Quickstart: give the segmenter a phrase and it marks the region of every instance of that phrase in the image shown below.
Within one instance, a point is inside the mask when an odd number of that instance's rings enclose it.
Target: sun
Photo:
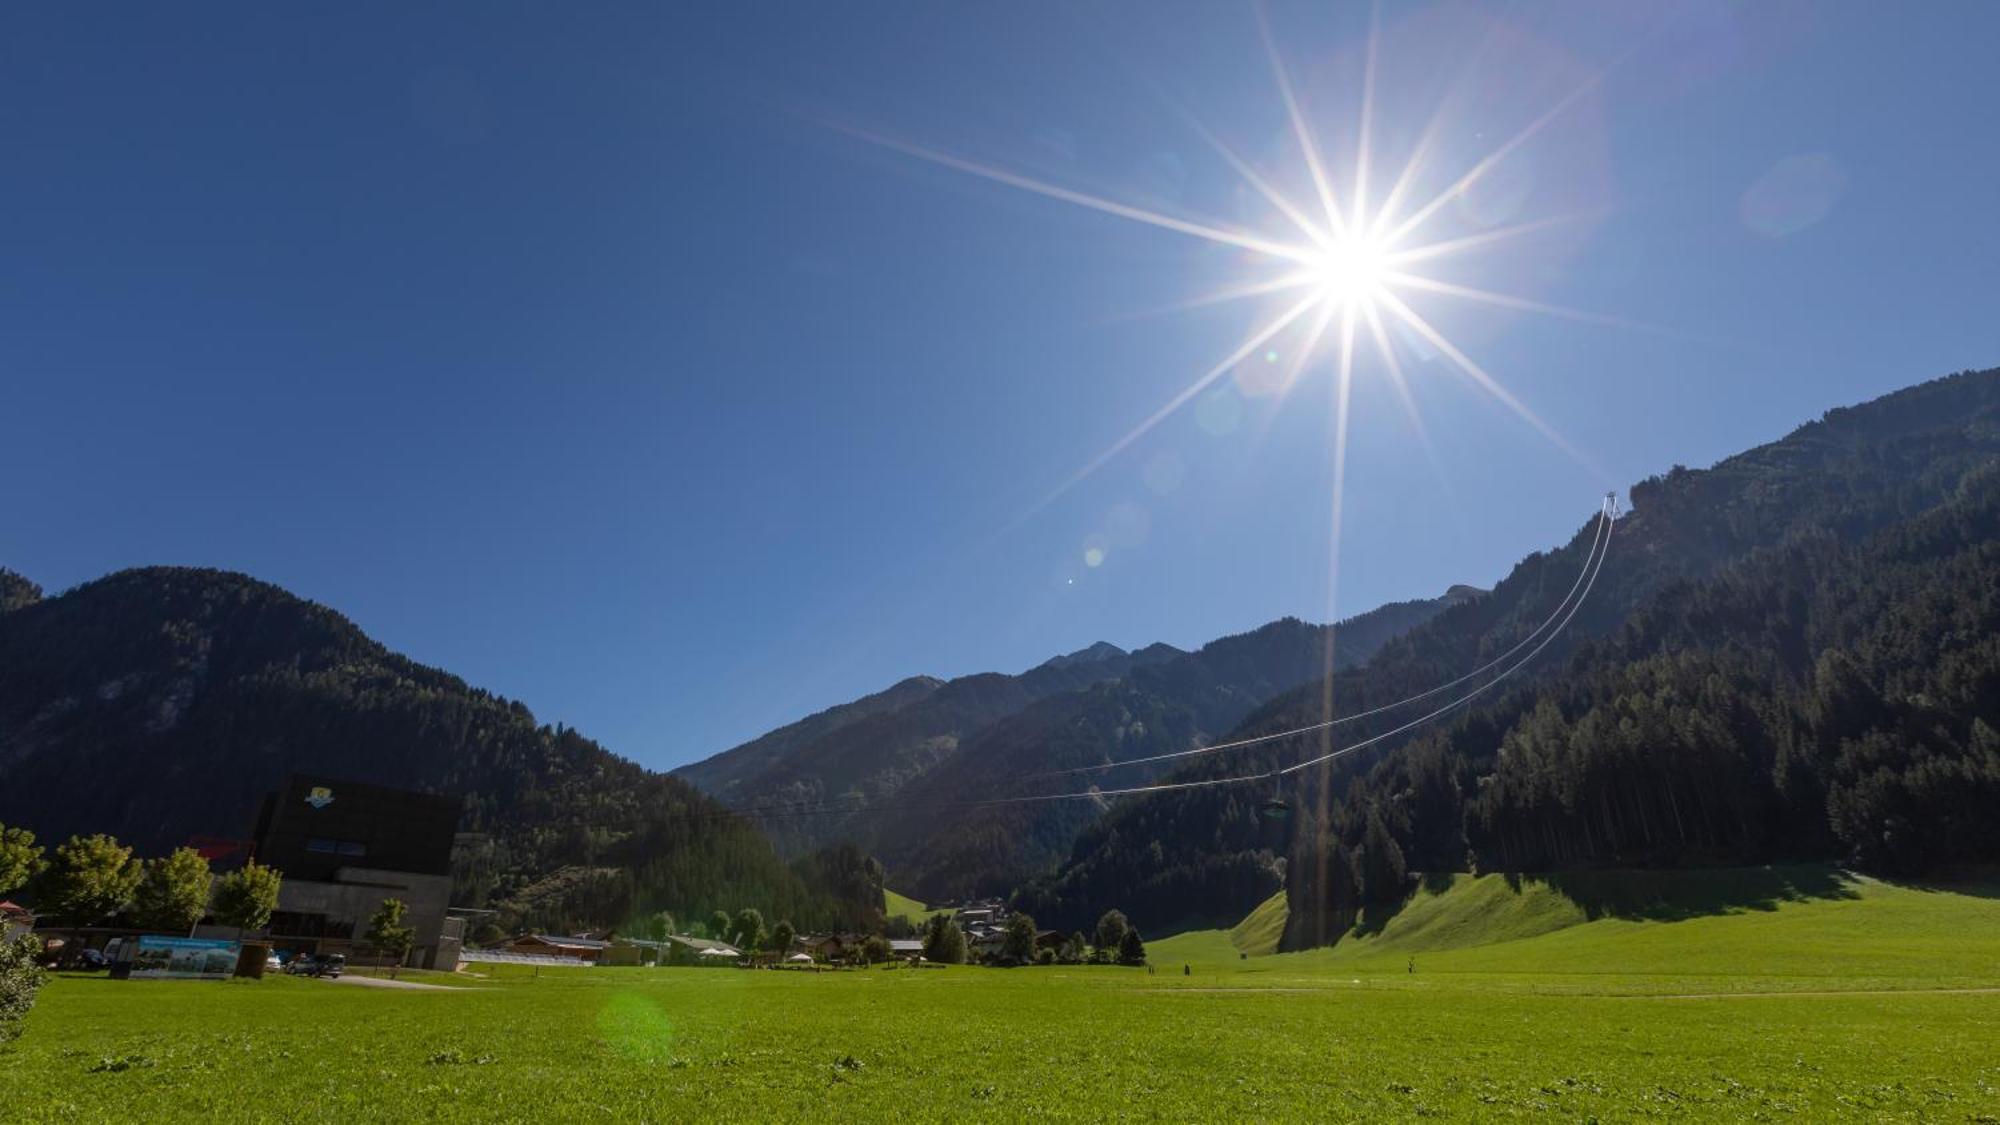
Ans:
[[[1306,265],[1307,283],[1317,294],[1322,303],[1341,311],[1352,309],[1363,312],[1373,310],[1393,271],[1390,249],[1380,238],[1363,234],[1336,239],[1312,251]]]
[[[1426,451],[1429,441],[1399,351],[1437,360],[1515,414],[1578,463],[1602,477],[1600,469],[1445,335],[1415,304],[1440,298],[1628,326],[1624,321],[1449,281],[1436,268],[1581,215],[1554,215],[1453,236],[1439,236],[1440,215],[1597,85],[1603,72],[1592,75],[1515,135],[1486,151],[1441,191],[1411,198],[1422,167],[1433,158],[1436,118],[1420,130],[1418,143],[1385,192],[1378,192],[1373,120],[1378,27],[1371,26],[1361,78],[1357,140],[1343,159],[1329,160],[1295,91],[1270,29],[1256,9],[1271,70],[1297,149],[1310,194],[1291,195],[1183,108],[1182,118],[1284,223],[1274,232],[1165,213],[847,125],[833,126],[856,137],[916,158],[1073,205],[1242,251],[1243,277],[1175,308],[1269,299],[1274,307],[1224,356],[1055,487],[1022,518],[1031,516],[1116,458],[1155,427],[1257,356],[1287,364],[1276,386],[1284,393],[1324,360],[1336,386],[1337,406],[1333,438],[1337,524],[1348,424],[1349,391],[1364,351],[1373,353],[1379,373],[1393,387]]]

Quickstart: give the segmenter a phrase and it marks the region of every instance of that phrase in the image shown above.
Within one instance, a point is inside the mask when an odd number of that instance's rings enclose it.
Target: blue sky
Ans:
[[[1174,110],[1183,105],[1290,195],[1313,197],[1248,6],[1053,4],[645,6],[586,13],[543,6],[129,9],[94,17],[50,5],[7,14],[0,50],[0,560],[55,591],[128,565],[168,563],[238,568],[340,609],[384,643],[527,703],[648,764],[669,767],[909,675],[1019,669],[1094,641],[1193,645],[1285,615],[1327,617],[1332,357],[1322,353],[1281,396],[1247,363],[1049,504],[1038,501],[1224,355],[1274,309],[1264,300],[1160,311],[1265,268],[1253,255],[982,180],[857,138],[866,132],[1180,215],[1281,235],[1286,226]],[[1607,488],[1774,438],[1823,411],[1954,370],[2000,364],[2000,97],[1988,78],[2000,6],[1763,3],[1674,7],[1534,5],[1506,12],[1390,5],[1382,16],[1374,136],[1384,186],[1436,109],[1446,109],[1419,181],[1437,191],[1594,74],[1602,78],[1438,216],[1440,237],[1566,217],[1440,267],[1458,281],[1629,323],[1573,320],[1432,294],[1409,302],[1584,455],[1565,454],[1407,333],[1397,345],[1434,452],[1427,454],[1377,359],[1355,367],[1338,613],[1496,579],[1522,554],[1566,539]],[[1368,11],[1274,4],[1268,17],[1336,179],[1349,174]]]

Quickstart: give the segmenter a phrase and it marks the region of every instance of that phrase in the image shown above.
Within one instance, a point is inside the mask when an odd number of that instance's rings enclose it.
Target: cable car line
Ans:
[[[1555,629],[1525,656],[1484,684],[1430,712],[1390,730],[1314,758],[1287,766],[1252,774],[1067,793],[1031,795],[991,799],[982,803],[989,806],[1065,799],[1093,799],[1266,781],[1292,774],[1368,747],[1405,732],[1462,706],[1488,691],[1531,661],[1563,632],[1587,599],[1608,554],[1610,524],[1607,518],[1602,551],[1598,553],[1581,592]],[[1285,733],[1291,736],[1322,728],[1313,727]],[[1616,505],[1607,502],[1607,513]]]
[[[1326,729],[1372,717],[1449,690],[1490,671],[1531,643],[1560,616],[1589,573],[1600,544],[1607,538],[1612,504],[1608,502],[1601,511],[1593,542],[1573,585],[1545,620],[1508,650],[1480,667],[1449,681],[1404,698],[1368,710],[1294,729],[1177,751],[1028,775],[1028,779],[1107,771],[1125,766],[1171,760],[1242,748]]]

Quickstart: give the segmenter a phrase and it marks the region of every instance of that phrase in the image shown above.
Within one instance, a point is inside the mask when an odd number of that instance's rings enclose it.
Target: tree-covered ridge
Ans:
[[[1995,859],[1994,818],[1972,811],[1993,798],[1996,652],[1993,496],[2000,453],[2000,370],[1950,377],[1826,416],[1781,440],[1700,471],[1680,469],[1636,486],[1597,587],[1569,632],[1529,672],[1449,721],[1298,776],[1280,792],[1296,811],[1280,830],[1257,812],[1267,793],[1234,786],[1159,794],[1124,803],[1081,840],[1064,870],[1019,895],[1040,918],[1071,919],[1114,897],[1146,924],[1239,917],[1282,883],[1292,891],[1292,945],[1337,936],[1362,902],[1400,896],[1402,871],[1529,870],[1612,863],[1695,864],[1789,856],[1847,859],[1878,868],[1921,869],[1963,858]],[[1351,715],[1444,682],[1506,649],[1552,609],[1581,566],[1592,536],[1588,527],[1560,552],[1528,558],[1487,598],[1454,608],[1390,644],[1366,667],[1335,676],[1337,711]],[[1222,777],[1292,763],[1410,718],[1400,713],[1341,729],[1337,740],[1287,739],[1177,774]],[[1244,724],[1239,735],[1286,731],[1324,717],[1318,686],[1276,700]]]
[[[335,612],[239,574],[181,567],[122,571],[0,617],[0,821],[30,826],[45,840],[104,830],[157,854],[197,834],[235,839],[248,835],[261,795],[295,770],[433,792],[464,794],[458,897],[461,904],[517,904],[519,922],[550,927],[615,924],[629,915],[664,908],[690,913],[752,904],[803,923],[863,920],[880,902],[843,904],[798,879],[757,831],[681,781],[645,770],[565,727],[539,725],[528,708],[386,650]],[[523,897],[552,878],[574,893]],[[595,878],[563,878],[564,872],[598,872]]]
[[[935,900],[1001,893],[1061,860],[1082,830],[1102,813],[1095,803],[1084,801],[1018,804],[967,809],[964,802],[1065,785],[1084,787],[1075,775],[1050,777],[1053,772],[1182,750],[1215,740],[1263,702],[1316,675],[1326,661],[1328,629],[1288,617],[1243,634],[1212,641],[1193,654],[1132,670],[1121,678],[1048,698],[985,728],[957,755],[905,789],[897,817],[885,818],[877,830],[878,850],[902,883]],[[1339,623],[1338,665],[1357,663],[1391,639],[1439,613],[1450,601],[1442,598],[1389,604]],[[1163,763],[1123,770],[1123,776],[1142,782],[1166,771]]]
[[[905,886],[937,899],[1001,893],[1060,859],[1099,810],[1086,803],[969,810],[968,803],[1011,790],[1023,776],[1147,753],[1185,749],[1231,728],[1256,706],[1324,669],[1327,628],[1289,618],[1207,644],[1193,654],[1159,643],[1129,653],[1103,642],[1050,660],[1017,676],[987,673],[944,682],[921,678],[811,717],[677,772],[740,809],[810,810],[808,815],[769,816],[766,826],[783,853],[799,854],[833,841],[856,842],[877,854]],[[1453,596],[1391,604],[1341,623],[1340,667],[1360,662],[1386,641],[1477,591],[1467,589]]]

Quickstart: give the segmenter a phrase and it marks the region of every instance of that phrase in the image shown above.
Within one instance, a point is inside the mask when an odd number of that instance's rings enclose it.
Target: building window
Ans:
[[[366,855],[366,846],[362,842],[319,837],[308,837],[305,846],[307,851],[317,853],[356,857]]]

